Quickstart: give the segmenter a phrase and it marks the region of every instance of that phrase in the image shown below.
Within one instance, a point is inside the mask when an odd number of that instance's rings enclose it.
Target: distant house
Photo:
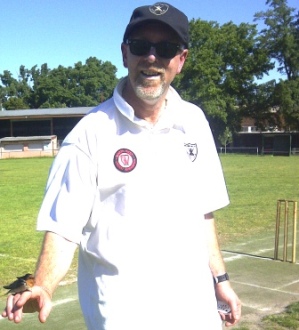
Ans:
[[[287,155],[286,156],[299,154],[299,131],[287,131],[280,128],[276,126],[265,125],[266,128],[264,130],[258,129],[253,118],[243,118],[241,125],[241,131],[235,134],[234,139],[234,147],[237,148],[251,149],[255,148],[259,154],[283,155]]]
[[[56,156],[58,147],[57,142],[57,135],[52,135],[50,136],[42,136],[20,137],[7,137],[0,139],[0,159],[13,158],[39,157],[52,156]]]

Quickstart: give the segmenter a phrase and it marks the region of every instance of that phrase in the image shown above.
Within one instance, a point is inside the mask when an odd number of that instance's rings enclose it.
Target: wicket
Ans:
[[[284,228],[283,236],[284,240],[283,241],[283,262],[288,261],[288,239],[290,228],[291,226],[293,235],[292,236],[292,257],[291,262],[294,263],[296,262],[296,246],[297,224],[297,201],[289,200],[278,200],[277,203],[276,224],[275,243],[274,260],[278,260],[279,238],[281,223],[281,216],[283,210],[283,230]],[[292,210],[292,225],[289,225],[289,217]]]

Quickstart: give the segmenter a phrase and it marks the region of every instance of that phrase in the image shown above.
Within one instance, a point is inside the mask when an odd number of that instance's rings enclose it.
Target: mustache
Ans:
[[[151,66],[149,67],[144,67],[140,70],[143,71],[148,71],[156,73],[164,74],[165,73],[165,69],[160,67],[155,66]]]

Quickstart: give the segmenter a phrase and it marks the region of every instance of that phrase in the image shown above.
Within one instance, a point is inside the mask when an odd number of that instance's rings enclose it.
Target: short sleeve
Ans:
[[[68,144],[62,147],[53,164],[50,172],[43,201],[39,213],[37,223],[37,230],[42,231],[50,231],[58,234],[78,244],[80,240],[83,228],[89,219],[94,201],[96,188],[97,177],[96,166],[90,157],[74,144]]]

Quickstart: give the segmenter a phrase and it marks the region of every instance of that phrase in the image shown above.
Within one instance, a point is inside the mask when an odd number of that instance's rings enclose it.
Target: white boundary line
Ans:
[[[289,291],[281,290],[281,288],[271,288],[258,285],[244,282],[242,282],[231,280],[232,283],[240,284],[246,286],[253,287],[269,291],[271,291],[283,293],[299,297],[299,293],[297,293]],[[298,282],[299,282],[299,281],[297,281],[294,283]],[[294,282],[290,283],[293,284],[293,283]]]
[[[273,309],[270,307],[262,307],[258,305],[251,304],[247,304],[242,301],[242,307],[246,307],[249,308],[263,312],[271,312]]]
[[[7,258],[16,260],[27,261],[32,261],[36,262],[38,260],[35,258],[27,258],[15,257],[5,254],[0,254],[0,258]]]
[[[64,304],[78,300],[77,298],[68,298],[59,300],[53,302],[53,307],[56,306]]]
[[[276,289],[281,289],[289,286],[294,284],[299,283],[299,280],[297,280],[292,282],[291,282],[282,286],[281,286],[278,288]]]
[[[228,257],[223,257],[224,261],[227,262],[228,262],[244,258],[251,258],[260,259],[268,261],[282,261],[279,259],[280,260],[276,260],[272,257],[263,256],[259,256],[260,253],[271,251],[274,249],[270,248],[267,248],[269,249],[261,249],[257,251],[249,252],[239,252],[229,251],[225,249],[221,250],[222,254],[231,254],[234,256]],[[299,262],[297,262],[293,264],[295,265],[299,265]]]

